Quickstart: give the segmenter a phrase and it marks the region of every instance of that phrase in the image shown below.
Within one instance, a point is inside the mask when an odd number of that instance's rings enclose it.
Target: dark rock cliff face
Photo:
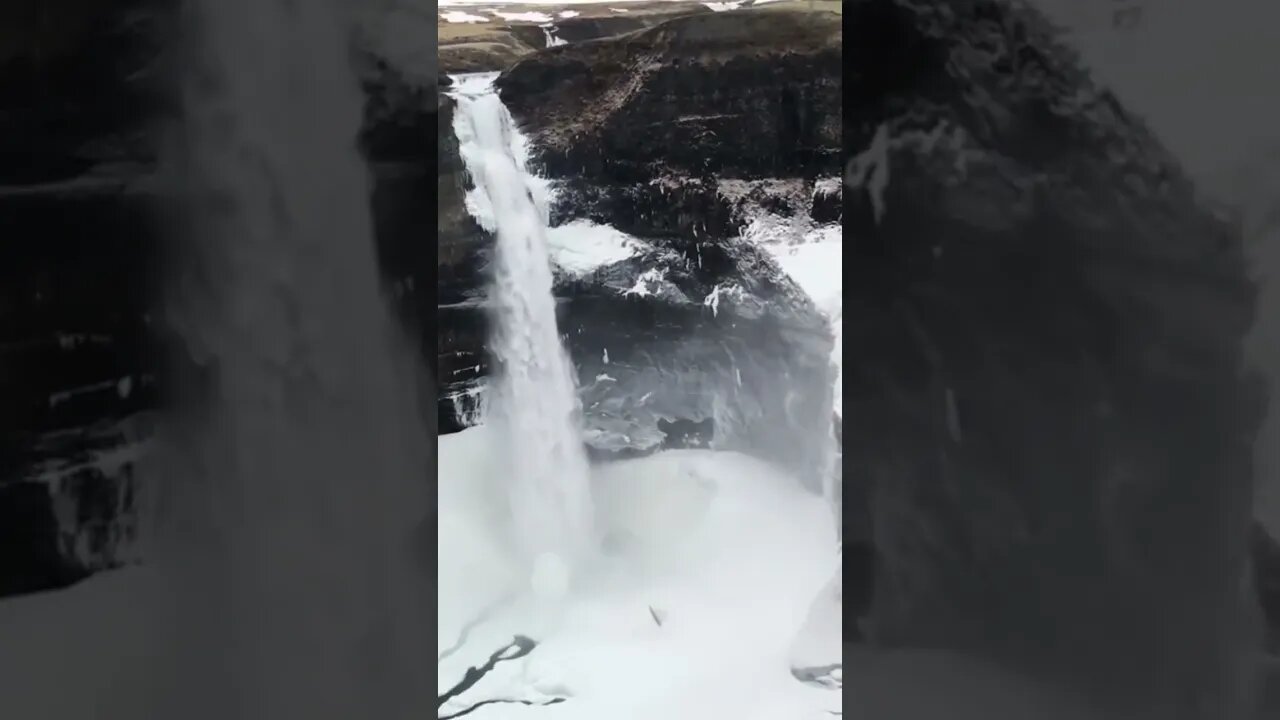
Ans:
[[[436,367],[440,393],[437,404],[439,433],[445,434],[463,429],[477,410],[478,395],[477,384],[487,371],[488,359],[484,349],[487,333],[481,302],[487,280],[486,266],[493,238],[476,223],[466,209],[465,196],[471,185],[461,158],[453,126],[455,101],[441,92],[438,96],[437,138],[438,156],[437,197],[437,305]]]
[[[1203,211],[1180,168],[1144,126],[1090,82],[1036,14],[1002,2],[868,0],[845,3],[844,136],[850,155],[844,220],[851,253],[845,327],[857,352],[845,370],[847,499],[870,507],[870,525],[860,529],[876,549],[875,595],[868,623],[881,644],[962,649],[1071,679],[1110,698],[1162,702],[1200,719],[1233,717],[1240,647],[1256,638],[1254,600],[1241,592],[1249,549],[1251,454],[1261,395],[1241,371],[1241,341],[1250,324],[1254,301],[1238,232]]]
[[[438,304],[454,304],[474,298],[483,281],[481,270],[483,263],[483,253],[490,240],[466,210],[465,195],[470,186],[459,151],[453,124],[454,100],[441,93],[438,97],[437,136],[438,160],[437,191],[437,216],[439,283],[437,293]]]
[[[503,100],[532,134],[535,164],[548,176],[559,179],[567,214],[596,219],[642,237],[669,235],[727,237],[738,232],[733,202],[716,191],[720,182],[733,179],[794,178],[811,181],[839,175],[841,146],[840,62],[841,44],[839,16],[825,13],[743,11],[690,16],[667,21],[651,29],[600,42],[555,47],[519,62],[498,79]]]

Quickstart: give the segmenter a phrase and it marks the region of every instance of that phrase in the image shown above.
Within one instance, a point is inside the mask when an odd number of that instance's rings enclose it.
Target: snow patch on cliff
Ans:
[[[829,322],[835,341],[831,358],[836,374],[834,385],[834,407],[836,414],[842,417],[842,353],[843,259],[842,226],[838,224],[815,225],[803,214],[783,217],[756,209],[742,232],[743,239],[758,245],[770,254],[784,272],[806,293]]]
[[[464,11],[448,11],[440,14],[441,19],[448,23],[485,23],[490,22],[490,19],[485,17],[468,13]]]
[[[587,220],[576,220],[547,230],[548,251],[554,264],[572,275],[580,276],[599,268],[627,259],[650,248],[649,244],[609,226],[597,224]]]

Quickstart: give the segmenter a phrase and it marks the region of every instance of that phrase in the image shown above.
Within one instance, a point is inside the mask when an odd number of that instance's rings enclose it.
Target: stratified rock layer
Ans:
[[[807,182],[839,175],[841,147],[840,69],[841,33],[839,16],[833,13],[753,10],[680,17],[646,30],[603,41],[555,47],[514,64],[498,81],[504,101],[530,132],[535,148],[534,161],[543,173],[559,180],[568,215],[592,218],[644,237],[670,235],[724,237],[735,235],[741,223],[731,200],[718,192],[720,182],[732,179],[792,178]]]

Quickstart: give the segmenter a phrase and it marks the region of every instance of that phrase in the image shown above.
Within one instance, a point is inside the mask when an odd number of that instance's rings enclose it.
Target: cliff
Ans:
[[[841,19],[837,13],[760,9],[673,18],[654,27],[607,40],[554,47],[515,64],[498,79],[503,99],[532,136],[535,162],[545,174],[560,181],[563,217],[590,217],[643,237],[674,234],[725,237],[737,234],[743,224],[741,193],[721,191],[727,180],[791,179],[801,186],[780,194],[814,196],[815,180],[839,177],[841,165]],[[752,198],[757,203],[789,204],[775,190],[743,187],[769,196]]]

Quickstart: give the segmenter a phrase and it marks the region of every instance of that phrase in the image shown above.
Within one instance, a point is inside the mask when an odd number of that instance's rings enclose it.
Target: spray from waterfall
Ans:
[[[526,142],[492,86],[493,75],[460,77],[454,93],[457,103],[455,127],[463,160],[476,187],[468,194],[468,208],[482,226],[496,235],[490,303],[493,327],[491,349],[498,372],[492,382],[489,421],[504,433],[503,457],[506,465],[515,542],[535,560],[535,586],[545,585],[549,591],[563,583],[564,564],[571,565],[586,553],[592,531],[592,509],[573,369],[558,332],[552,288],[553,279],[546,239],[548,220],[548,193],[546,184],[526,170]]]
[[[192,71],[183,85],[183,152],[174,154],[190,183],[188,224],[168,312],[187,353],[207,377],[206,392],[175,418],[166,445],[169,466],[156,479],[160,501],[152,559],[163,585],[157,623],[170,636],[157,654],[158,705],[150,717],[337,720],[421,718],[429,709],[430,581],[411,544],[431,506],[430,447],[414,384],[416,356],[408,350],[384,301],[372,233],[368,172],[355,147],[364,102],[349,62],[350,29],[341,0],[193,0],[182,6]]]

